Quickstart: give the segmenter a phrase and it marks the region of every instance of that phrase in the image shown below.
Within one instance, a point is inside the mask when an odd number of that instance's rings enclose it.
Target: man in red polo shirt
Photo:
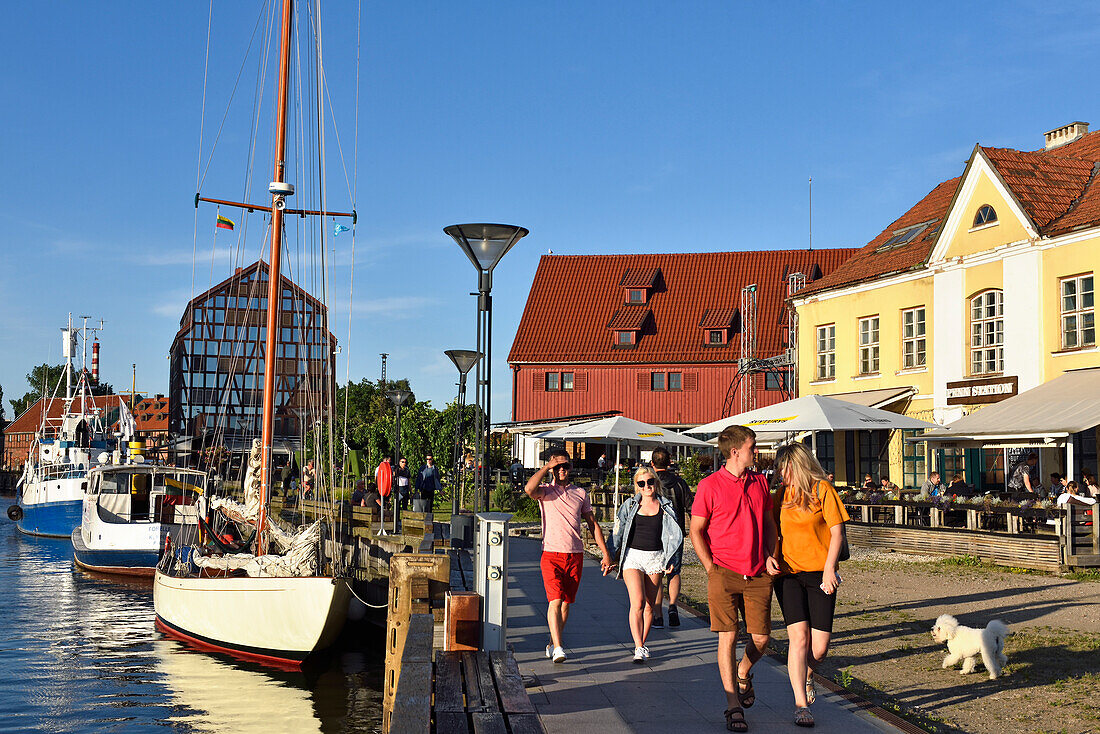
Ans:
[[[743,709],[756,703],[750,667],[761,657],[770,637],[771,574],[778,572],[778,564],[772,556],[777,542],[777,531],[772,512],[772,502],[766,477],[752,469],[756,462],[756,434],[747,427],[735,425],[726,428],[718,437],[719,451],[726,460],[723,466],[700,482],[692,507],[690,533],[695,550],[708,575],[708,600],[712,631],[718,632],[718,662],[720,675],[727,698],[726,720],[729,731],[748,731]],[[736,658],[737,616],[740,608],[751,638],[739,663]]]
[[[613,566],[605,540],[585,490],[569,482],[571,466],[569,455],[562,449],[553,449],[548,458],[548,462],[527,481],[524,491],[539,503],[543,535],[543,552],[540,563],[548,604],[547,618],[551,641],[546,648],[546,657],[560,664],[567,658],[563,644],[563,630],[568,618],[570,605],[575,601],[581,577],[584,547],[581,536],[581,520],[585,521],[594,540],[602,553],[601,569],[605,576]],[[544,479],[549,474],[551,483],[543,484]]]

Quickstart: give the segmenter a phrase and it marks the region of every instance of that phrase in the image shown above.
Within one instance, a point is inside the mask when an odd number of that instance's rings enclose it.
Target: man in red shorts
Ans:
[[[750,667],[761,657],[770,637],[771,574],[778,572],[778,564],[772,556],[777,542],[777,531],[772,511],[772,502],[766,478],[754,470],[756,447],[755,433],[747,427],[734,425],[726,428],[718,437],[719,451],[726,460],[723,466],[700,482],[692,508],[690,531],[694,548],[708,575],[708,600],[712,631],[718,632],[718,666],[728,705],[725,714],[728,731],[748,731],[743,709],[756,703]],[[737,616],[740,608],[750,638],[740,663],[736,660]]]
[[[552,450],[546,464],[527,481],[524,491],[539,503],[542,521],[543,551],[540,563],[549,606],[547,616],[551,642],[546,648],[546,656],[556,663],[564,662],[566,658],[562,638],[563,629],[568,618],[570,606],[575,600],[581,576],[584,549],[580,531],[580,522],[582,518],[587,522],[590,532],[603,555],[601,569],[605,575],[613,566],[608,549],[585,490],[569,482],[571,466],[569,455],[563,450]],[[548,472],[552,481],[548,484],[542,483]]]

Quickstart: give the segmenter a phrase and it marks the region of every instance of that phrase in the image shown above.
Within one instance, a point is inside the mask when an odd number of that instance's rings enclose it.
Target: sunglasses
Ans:
[[[656,481],[654,478],[650,478],[646,480],[638,480],[636,483],[638,487],[644,487],[649,486],[651,487],[656,486]]]
[[[571,467],[572,469],[571,463],[566,462],[568,463],[564,463],[556,465],[555,468],[559,470],[563,469],[567,470],[571,470]]]

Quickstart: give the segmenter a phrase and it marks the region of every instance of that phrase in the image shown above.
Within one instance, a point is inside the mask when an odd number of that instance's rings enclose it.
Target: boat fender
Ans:
[[[14,522],[20,521],[23,517],[23,509],[18,505],[11,505],[7,510],[7,515],[10,520]]]

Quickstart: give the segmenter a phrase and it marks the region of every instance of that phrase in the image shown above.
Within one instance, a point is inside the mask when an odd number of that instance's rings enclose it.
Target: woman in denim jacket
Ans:
[[[612,553],[618,562],[618,577],[623,578],[627,586],[630,598],[628,619],[635,646],[633,661],[640,664],[651,656],[645,644],[652,625],[658,590],[664,573],[671,573],[677,569],[682,559],[683,533],[676,521],[672,502],[662,496],[660,479],[649,467],[641,467],[633,474],[637,494],[624,502],[618,510],[618,531],[612,538]]]

